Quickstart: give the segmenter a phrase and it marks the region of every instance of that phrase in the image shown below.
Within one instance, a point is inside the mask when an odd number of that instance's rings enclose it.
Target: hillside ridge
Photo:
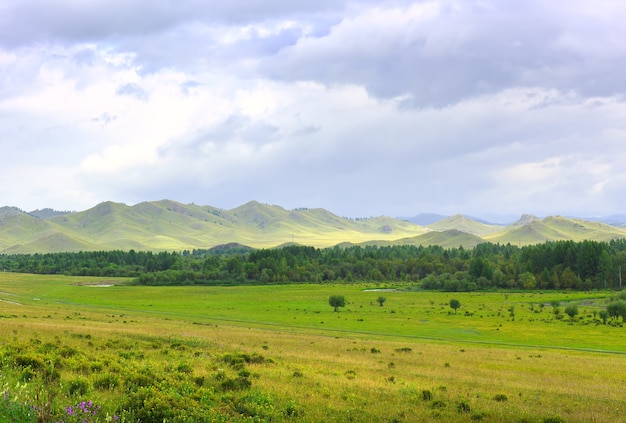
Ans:
[[[413,223],[404,218],[382,216],[356,219],[341,217],[323,208],[303,208],[288,210],[280,206],[251,201],[229,210],[163,199],[158,201],[146,201],[131,206],[111,201],[102,202],[87,210],[75,212],[59,212],[52,209],[45,209],[28,212],[9,206],[0,207],[0,253],[8,254],[100,250],[126,250],[177,251],[212,248],[233,243],[252,248],[272,248],[282,245],[309,245],[320,248],[342,245],[439,245],[445,247],[473,247],[483,242],[518,245],[525,245],[560,240],[585,240],[606,241],[617,238],[626,238],[626,228],[606,224],[596,220],[588,220],[559,216],[538,217],[527,214],[521,215],[520,219],[508,225],[493,224],[483,220],[459,214],[454,216],[424,215],[430,220],[437,216],[442,218],[425,226]]]

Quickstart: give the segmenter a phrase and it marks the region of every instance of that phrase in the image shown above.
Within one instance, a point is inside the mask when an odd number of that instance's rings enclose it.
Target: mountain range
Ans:
[[[309,245],[321,248],[330,246],[358,244],[367,245],[439,245],[446,248],[462,246],[470,248],[482,242],[523,245],[545,242],[549,240],[590,240],[607,241],[614,238],[626,238],[626,228],[590,219],[581,219],[556,216],[541,218],[525,214],[517,221],[508,225],[495,224],[466,216],[417,215],[414,219],[388,217],[384,216],[358,219],[340,217],[322,208],[287,210],[279,206],[263,204],[253,201],[230,210],[165,200],[129,205],[105,201],[88,210],[77,212],[63,212],[47,209],[26,212],[14,207],[0,207],[0,254],[103,250],[126,250],[177,251],[209,248],[230,243],[236,243],[255,248],[270,248],[287,244]],[[421,216],[422,224],[414,223]]]

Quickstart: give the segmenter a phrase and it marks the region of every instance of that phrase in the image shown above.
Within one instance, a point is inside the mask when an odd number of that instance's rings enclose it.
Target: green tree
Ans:
[[[602,310],[599,312],[599,316],[602,320],[604,325],[606,322],[609,316],[609,312],[608,314],[607,310]]]
[[[576,304],[569,304],[565,309],[565,313],[570,316],[570,319],[573,319],[579,313],[578,308]]]
[[[461,304],[459,300],[455,299],[451,299],[449,304],[452,309],[454,309],[456,315],[457,312],[457,309],[461,307]]]
[[[562,273],[560,278],[561,284],[561,288],[566,289],[573,289],[577,287],[580,282],[580,280],[574,271],[570,267],[566,267]]]
[[[609,316],[616,319],[622,316],[623,320],[625,320],[626,322],[626,302],[622,300],[620,301],[615,301],[611,303],[607,306],[607,311]]]
[[[377,301],[381,307],[382,307],[385,301],[386,301],[386,297],[382,296],[379,296],[377,299]]]
[[[519,277],[519,282],[521,286],[525,289],[531,290],[536,288],[537,282],[535,277],[532,273],[528,272],[523,272]]]
[[[338,308],[341,307],[345,307],[345,305],[346,301],[344,296],[338,295],[333,295],[329,297],[329,305],[333,306],[335,312],[338,312]]]

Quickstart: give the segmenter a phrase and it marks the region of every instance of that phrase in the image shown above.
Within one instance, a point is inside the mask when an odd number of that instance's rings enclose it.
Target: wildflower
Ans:
[[[68,406],[66,409],[67,414],[71,416],[74,414],[74,411],[72,406]]]

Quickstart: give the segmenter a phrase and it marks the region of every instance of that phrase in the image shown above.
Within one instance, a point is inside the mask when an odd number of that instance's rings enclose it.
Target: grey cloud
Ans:
[[[494,93],[511,86],[555,88],[566,92],[571,90],[586,96],[626,94],[626,80],[620,73],[626,63],[626,55],[599,54],[577,41],[592,36],[591,44],[600,44],[626,38],[626,31],[615,15],[608,24],[601,19],[579,15],[565,20],[539,2],[530,2],[512,7],[507,3],[490,3],[488,8],[472,2],[460,2],[462,6],[448,9],[442,6],[440,14],[426,20],[421,16],[385,25],[383,15],[374,27],[362,16],[344,20],[333,27],[327,36],[302,38],[295,46],[286,48],[274,57],[270,57],[260,66],[263,73],[273,78],[287,80],[313,80],[327,83],[358,84],[366,87],[371,94],[384,98],[407,96],[405,104],[422,107],[443,107],[471,97]],[[616,11],[626,18],[626,6]]]
[[[130,96],[140,100],[144,101],[148,99],[148,93],[142,88],[138,84],[132,83],[127,83],[117,88],[116,94]]]
[[[59,41],[85,42],[164,31],[192,22],[220,23],[235,24],[268,20],[287,16],[336,14],[346,8],[346,2],[331,0],[302,1],[296,2],[288,0],[256,0],[223,2],[195,0],[157,2],[149,0],[128,1],[120,0],[99,0],[87,2],[70,2],[62,0],[7,0],[0,8],[0,45],[9,46],[17,46],[40,42]]]

